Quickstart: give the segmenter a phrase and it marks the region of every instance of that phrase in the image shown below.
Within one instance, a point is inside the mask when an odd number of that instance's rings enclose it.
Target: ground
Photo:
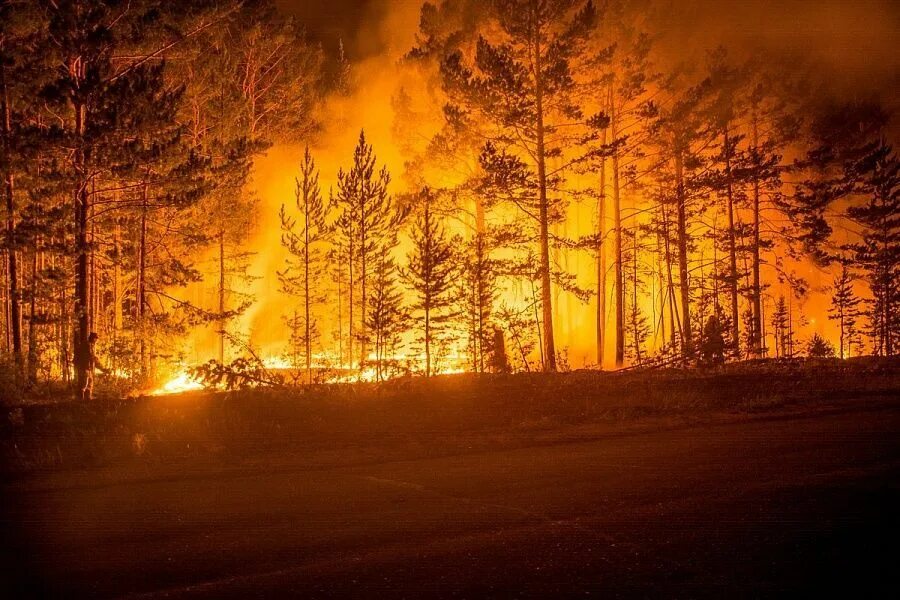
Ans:
[[[78,444],[58,435],[64,457],[51,464],[24,450],[8,458],[2,512],[5,596],[44,595],[115,597],[516,597],[665,596],[684,597],[765,596],[823,592],[898,597],[897,509],[900,493],[900,390],[894,366],[878,376],[847,378],[854,382],[811,400],[809,377],[793,372],[793,396],[780,389],[777,402],[753,392],[754,402],[678,403],[665,411],[598,411],[585,406],[611,401],[586,398],[579,386],[556,385],[561,399],[577,395],[583,416],[573,420],[563,408],[538,411],[519,392],[522,418],[498,428],[491,403],[472,421],[462,419],[473,411],[463,391],[519,385],[510,382],[442,383],[435,394],[459,409],[406,421],[388,405],[405,403],[422,389],[388,392],[382,399],[341,399],[319,414],[267,430],[272,443],[253,453],[246,445],[273,413],[285,417],[281,406],[253,409],[252,432],[216,415],[225,400],[215,398],[196,416],[197,397],[147,402],[167,418],[195,422],[178,430],[160,430],[161,417],[116,408],[109,429],[133,426],[121,436],[132,440],[130,457],[113,450],[74,462],[64,459]],[[28,423],[49,413],[26,411],[15,432],[4,439],[27,448],[26,432],[45,431]],[[295,434],[309,425],[329,432],[328,440],[281,438],[287,428]],[[637,375],[613,383],[655,394]],[[188,437],[204,450],[174,452]],[[364,414],[369,424],[352,426],[347,414]],[[133,443],[137,423],[147,431],[145,443]],[[710,389],[720,390],[728,378],[715,374]],[[118,437],[109,435],[107,444],[118,449]]]

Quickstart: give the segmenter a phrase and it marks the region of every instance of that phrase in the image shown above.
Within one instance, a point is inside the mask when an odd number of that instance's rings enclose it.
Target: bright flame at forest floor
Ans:
[[[321,362],[317,360],[312,365],[313,370],[321,372],[332,372],[318,383],[341,383],[374,382],[378,380],[378,372],[374,366],[367,366],[361,370],[345,368],[334,370],[329,367],[327,361]],[[173,376],[160,386],[148,393],[152,396],[168,395],[200,390],[207,388],[196,376],[192,375],[190,367],[181,365]],[[276,371],[300,371],[303,369],[295,365],[289,360],[280,356],[271,356],[259,360],[265,369]],[[456,366],[448,366],[435,369],[434,374],[439,375],[460,374],[468,371],[457,363]],[[382,373],[383,380],[393,379],[407,375],[406,371],[399,370],[395,372]],[[410,357],[399,355],[391,358],[399,363],[405,361]],[[464,359],[460,357],[454,357],[448,362],[459,363]]]
[[[183,370],[176,375],[160,387],[150,392],[153,396],[173,394],[191,391],[199,390],[204,388],[203,384],[193,377],[187,370]]]

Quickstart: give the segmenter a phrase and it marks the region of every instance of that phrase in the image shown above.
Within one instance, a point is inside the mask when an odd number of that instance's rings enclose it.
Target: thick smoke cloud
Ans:
[[[790,64],[806,63],[840,95],[875,95],[892,102],[900,88],[900,54],[896,50],[900,32],[900,3],[890,0],[662,0],[639,2],[646,12],[658,21],[662,43],[675,60],[691,60],[708,48],[722,43],[738,52],[762,53]],[[418,13],[420,0],[280,0],[281,8],[306,23],[311,36],[321,42],[327,50],[334,50],[342,38],[352,59],[360,60],[388,51],[393,39],[382,34],[384,21]],[[410,32],[396,31],[397,38],[408,39]]]
[[[661,69],[684,63],[702,68],[707,51],[724,44],[735,58],[755,58],[805,76],[816,92],[808,99],[813,102],[878,99],[896,113],[900,88],[900,56],[894,48],[900,29],[900,11],[891,0],[719,0],[629,0],[629,4],[643,15],[647,29],[655,34]],[[401,87],[415,98],[427,97],[428,83],[422,74],[402,67],[397,61],[415,44],[421,0],[279,0],[280,9],[297,17],[326,52],[336,57],[340,39],[352,66],[353,90],[348,96],[330,95],[320,113],[323,129],[310,143],[319,166],[324,191],[334,185],[337,169],[347,163],[362,127],[375,148],[381,164],[387,164],[394,176],[393,192],[404,192],[403,168],[405,156],[395,130],[392,98]],[[264,281],[282,267],[285,256],[279,241],[277,215],[280,204],[292,202],[293,178],[302,149],[298,146],[274,147],[256,167],[257,192],[262,202],[259,234],[251,246],[258,250],[251,271],[261,277],[251,291],[258,301],[243,317],[243,328],[266,353],[280,353],[284,340],[281,317],[285,297]],[[591,311],[574,301],[563,310],[570,322],[560,330],[560,346],[568,346],[576,365],[590,354],[589,340],[571,332],[587,331],[591,324]],[[425,102],[416,122],[416,133],[424,138],[435,129],[441,113]],[[573,272],[592,273],[589,258],[576,256],[568,266]],[[808,274],[813,289],[824,289],[831,276],[813,271]],[[810,327],[819,332],[826,323],[811,321]],[[323,323],[323,331],[331,332],[331,323]],[[590,215],[583,215],[583,223],[590,223]]]

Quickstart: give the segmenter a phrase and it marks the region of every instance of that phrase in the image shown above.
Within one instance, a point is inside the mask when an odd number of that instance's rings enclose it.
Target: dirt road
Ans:
[[[652,432],[433,459],[311,470],[298,463],[229,473],[195,472],[126,482],[90,471],[31,477],[5,484],[2,522],[5,533],[4,583],[14,594],[61,593],[65,596],[230,597],[382,597],[639,596],[682,597],[767,596],[800,591],[877,591],[879,596],[898,597],[897,532],[900,484],[900,401],[873,404],[853,403],[804,415],[759,417]]]

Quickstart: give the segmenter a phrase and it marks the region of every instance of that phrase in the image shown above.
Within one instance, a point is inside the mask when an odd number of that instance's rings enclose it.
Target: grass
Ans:
[[[847,361],[761,361],[733,364],[717,370],[658,370],[615,373],[584,370],[560,374],[464,375],[402,379],[381,383],[334,384],[279,391],[257,389],[227,393],[197,392],[158,397],[17,406],[7,408],[0,424],[0,449],[3,471],[10,473],[92,467],[129,463],[170,464],[197,458],[214,458],[226,465],[296,453],[345,459],[349,457],[402,457],[407,453],[445,453],[495,445],[511,445],[546,437],[550,431],[599,423],[620,426],[653,418],[688,417],[716,412],[752,413],[869,397],[900,397],[900,360],[867,358]]]

